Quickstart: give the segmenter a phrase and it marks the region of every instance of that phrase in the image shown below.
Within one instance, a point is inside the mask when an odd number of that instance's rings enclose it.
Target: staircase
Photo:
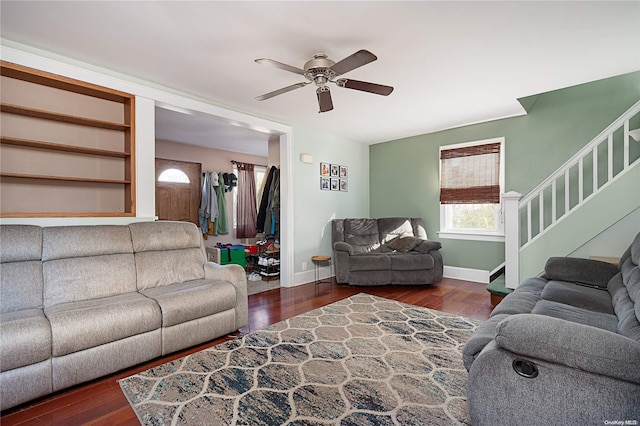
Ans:
[[[548,258],[552,256],[566,256],[611,226],[629,213],[640,207],[640,142],[640,100],[623,114],[527,195],[521,199],[521,194],[511,192],[503,195],[505,214],[505,250],[506,288],[515,288],[521,279],[539,274]]]

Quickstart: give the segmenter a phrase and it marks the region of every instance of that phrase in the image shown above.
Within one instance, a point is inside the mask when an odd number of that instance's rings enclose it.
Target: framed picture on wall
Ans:
[[[339,185],[340,191],[348,191],[348,180],[344,179],[340,179]]]
[[[320,180],[320,186],[321,190],[330,190],[330,178],[326,177],[321,177]]]
[[[339,176],[339,172],[340,166],[336,164],[331,164],[331,167],[330,172],[332,177],[337,177]]]
[[[320,175],[323,176],[330,176],[330,164],[321,162],[320,165]]]
[[[339,179],[337,178],[331,178],[331,190],[334,191],[339,191],[340,187],[339,186]]]
[[[341,179],[345,179],[348,178],[348,167],[346,166],[340,166],[339,173],[339,175]]]

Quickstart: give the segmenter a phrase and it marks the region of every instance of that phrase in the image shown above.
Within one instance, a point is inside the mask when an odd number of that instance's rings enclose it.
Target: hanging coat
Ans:
[[[226,202],[224,185],[220,183],[216,189],[216,193],[218,205],[218,219],[214,223],[214,235],[227,234],[229,233],[227,214]],[[222,173],[219,173],[219,183],[223,182],[223,178]]]
[[[210,187],[210,175],[207,173],[205,173],[203,179],[203,184],[202,189],[201,200],[199,210],[199,225],[202,233],[207,234],[209,225],[210,215]]]
[[[266,210],[266,215],[264,223],[264,232],[273,235],[277,235],[279,232],[278,226],[279,218],[279,180],[280,170],[275,168],[268,193],[268,200]]]
[[[257,232],[265,232],[265,222],[267,214],[267,207],[269,199],[270,188],[272,183],[276,168],[275,166],[272,166],[269,171],[261,198],[260,205],[257,216],[256,224],[256,228]]]
[[[216,184],[218,181],[217,177],[218,177],[217,173],[211,171],[210,176],[210,221],[215,222],[219,216],[217,196],[216,189],[218,185]]]

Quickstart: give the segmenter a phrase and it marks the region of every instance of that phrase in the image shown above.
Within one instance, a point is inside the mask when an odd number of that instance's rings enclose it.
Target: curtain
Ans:
[[[256,187],[254,169],[254,164],[241,163],[237,162],[236,165],[238,170],[237,215],[237,238],[254,238],[257,233],[256,226],[257,218],[256,195]]]
[[[441,165],[440,204],[495,204],[500,203],[500,142],[466,147],[450,149],[442,149],[440,155]]]

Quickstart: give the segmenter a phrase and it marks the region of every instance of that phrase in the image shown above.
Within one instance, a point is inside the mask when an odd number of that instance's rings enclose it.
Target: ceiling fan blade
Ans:
[[[378,58],[370,52],[366,50],[359,50],[359,51],[343,59],[332,66],[331,68],[337,75],[341,75],[346,73],[352,70],[374,61]]]
[[[278,95],[283,94],[296,89],[299,88],[306,86],[310,82],[303,82],[288,86],[260,96],[258,96],[254,99],[261,101],[274,97]]]
[[[299,68],[292,66],[273,60],[266,58],[259,58],[254,61],[261,64],[269,65],[283,70],[302,75],[304,75],[305,71]]]
[[[394,89],[393,87],[384,85],[361,81],[348,79],[337,79],[336,84],[340,87],[372,93],[381,95],[386,96],[390,94]]]
[[[320,113],[329,111],[333,109],[333,105],[331,96],[329,88],[326,86],[320,86],[316,91],[318,99],[319,107],[319,111]]]

